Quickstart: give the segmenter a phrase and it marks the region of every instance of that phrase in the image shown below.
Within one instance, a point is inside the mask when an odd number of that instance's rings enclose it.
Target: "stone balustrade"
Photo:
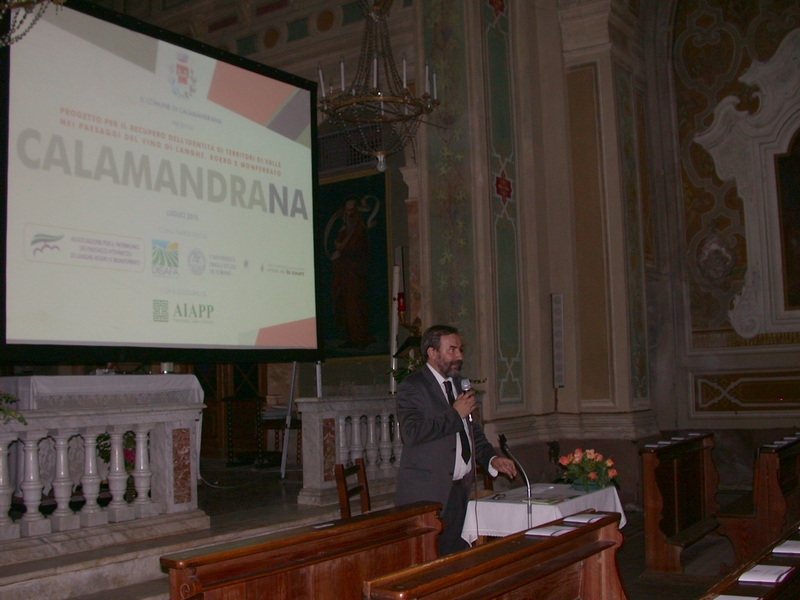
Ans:
[[[155,381],[147,376],[114,376],[106,377],[0,378],[0,389],[18,395],[26,424],[12,420],[5,424],[0,422],[0,540],[36,536],[197,509],[196,483],[199,471],[199,443],[202,391],[194,376],[152,376],[163,378]],[[26,511],[16,523],[8,515],[15,495],[20,497]],[[79,485],[85,503],[76,514],[68,504]],[[44,498],[51,495],[57,506],[47,518],[39,509]],[[107,482],[111,501],[104,507],[98,503],[103,481]],[[133,480],[134,494],[127,494],[129,477]],[[105,447],[102,457],[98,447],[98,438]],[[66,393],[58,383],[64,383],[69,389]],[[126,433],[131,443],[125,444]]]
[[[333,466],[337,463],[348,464],[360,457],[365,461],[370,492],[372,496],[392,493],[395,488],[402,447],[396,415],[396,404],[394,396],[351,397],[298,398],[296,402],[302,421],[303,487],[298,496],[298,504],[317,505],[335,504],[338,500]]]

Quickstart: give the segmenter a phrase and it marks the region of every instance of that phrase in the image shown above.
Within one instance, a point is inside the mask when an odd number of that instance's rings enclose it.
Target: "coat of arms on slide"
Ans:
[[[189,100],[196,90],[196,78],[193,71],[188,64],[189,58],[188,54],[182,53],[176,54],[176,62],[170,66],[168,80],[172,88],[172,92],[177,96]]]

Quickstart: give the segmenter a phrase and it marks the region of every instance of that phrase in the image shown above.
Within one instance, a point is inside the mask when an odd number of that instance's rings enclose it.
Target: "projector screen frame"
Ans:
[[[311,362],[324,360],[324,354],[320,319],[316,318],[317,348],[247,348],[174,346],[51,344],[26,343],[22,344],[6,344],[6,293],[8,178],[3,176],[0,180],[0,258],[3,268],[0,292],[0,364],[32,365],[37,364],[58,364],[154,363],[159,362],[188,363],[231,362],[266,363],[271,362]],[[310,100],[312,219],[314,232],[319,231],[321,225],[316,207],[318,200],[318,152],[316,103],[317,86],[315,82],[231,53],[83,0],[68,0],[64,6],[75,11],[205,56],[288,84],[308,91]],[[8,174],[10,66],[10,53],[8,47],[0,49],[0,102],[2,106],[0,117],[0,137],[4,142],[0,151],[0,164]],[[315,279],[315,316],[321,308],[319,283],[316,276],[323,251],[317,234],[313,235]]]

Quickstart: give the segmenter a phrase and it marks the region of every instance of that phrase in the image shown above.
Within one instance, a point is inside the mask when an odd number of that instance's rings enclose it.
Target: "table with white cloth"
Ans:
[[[469,502],[465,521],[462,531],[462,537],[471,544],[480,536],[501,537],[590,509],[599,511],[620,513],[620,528],[626,524],[626,518],[616,488],[612,486],[589,492],[572,488],[570,484],[532,484],[531,489],[531,524],[528,523],[527,487],[518,488]]]

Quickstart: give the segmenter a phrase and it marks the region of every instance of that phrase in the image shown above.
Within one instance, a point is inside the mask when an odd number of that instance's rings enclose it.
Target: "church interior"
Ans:
[[[376,168],[376,157],[347,150],[348,138],[318,109],[315,211],[321,212],[319,275],[325,361],[173,363],[170,372],[195,378],[203,407],[199,430],[188,412],[150,441],[154,497],[181,479],[177,469],[162,482],[155,473],[196,442],[196,488],[185,498],[164,501],[169,513],[150,533],[124,534],[125,522],[106,526],[105,542],[73,539],[68,531],[42,534],[36,522],[23,522],[22,537],[5,539],[0,518],[0,553],[23,556],[0,568],[0,597],[101,598],[169,598],[167,577],[158,560],[202,544],[209,519],[216,544],[339,518],[333,464],[364,454],[374,510],[393,507],[394,378],[389,370],[413,365],[414,355],[397,351],[434,323],[455,326],[464,342],[464,372],[480,392],[476,417],[499,452],[501,435],[533,483],[555,482],[563,470],[560,458],[588,448],[612,458],[627,519],[617,557],[624,594],[580,597],[648,599],[713,598],[711,588],[800,525],[800,123],[800,4],[795,0],[393,0],[387,22],[394,57],[414,94],[425,90],[437,100],[410,140]],[[94,4],[245,59],[330,88],[357,73],[366,21],[360,0],[97,0]],[[164,364],[60,364],[4,365],[4,376],[86,376],[102,367],[124,373],[159,373]],[[331,233],[336,216],[346,220],[349,209],[366,225],[369,262],[336,271],[342,243]],[[755,515],[760,503],[782,506],[778,522],[743,530],[735,499],[747,498]],[[53,567],[36,582],[24,577],[53,557],[40,544],[85,554],[91,566]],[[103,564],[102,553],[119,543],[140,557],[136,567]],[[644,547],[651,528],[666,541],[671,559]],[[759,487],[769,455],[780,499]],[[341,305],[356,298],[363,318],[341,322]],[[501,475],[492,486],[498,495],[526,485]],[[0,440],[15,441],[19,427],[0,422]],[[657,504],[667,525],[648,521],[648,506]],[[20,519],[23,492],[15,493],[10,516]],[[759,538],[758,527],[778,531],[777,537]],[[0,496],[11,486],[0,467]],[[38,442],[19,433],[27,451]],[[153,544],[156,529],[170,544]],[[137,525],[151,508],[138,506]],[[59,584],[59,569],[75,571]],[[123,444],[123,428],[109,434]],[[169,452],[156,461],[154,447]]]

